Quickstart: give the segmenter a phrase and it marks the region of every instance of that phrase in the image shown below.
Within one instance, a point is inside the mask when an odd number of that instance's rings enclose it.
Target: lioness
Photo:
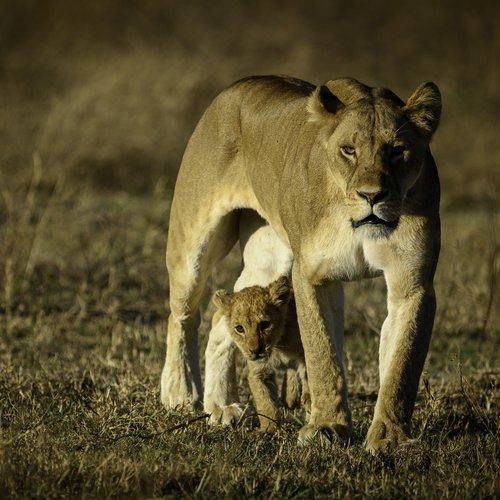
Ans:
[[[200,405],[202,394],[197,345],[198,307],[204,286],[213,266],[231,249],[238,237],[241,208],[252,209],[264,218],[293,257],[292,279],[311,395],[311,417],[299,433],[299,441],[306,442],[322,429],[335,433],[344,441],[351,441],[353,434],[342,355],[343,345],[343,295],[341,282],[384,274],[388,291],[388,315],[382,327],[379,353],[380,389],[367,439],[367,448],[373,452],[395,446],[407,438],[420,377],[431,336],[436,304],[433,282],[440,244],[438,171],[428,146],[440,120],[441,98],[437,86],[431,82],[420,85],[405,103],[388,89],[369,87],[351,78],[332,80],[318,87],[300,80],[284,77],[268,76],[247,78],[230,86],[215,99],[199,122],[187,146],[177,180],[171,209],[167,254],[170,288],[170,305],[166,360],[162,375],[161,398],[167,407]],[[217,404],[225,405],[231,397],[230,383],[225,394],[219,391]],[[220,377],[226,377],[230,370],[226,366]]]
[[[301,403],[306,409],[310,409],[310,400],[304,355],[299,333],[289,280],[286,276],[282,276],[267,287],[253,286],[244,288],[238,292],[230,293],[222,289],[214,293],[213,302],[222,314],[233,340],[248,362],[249,373],[248,380],[255,404],[260,423],[260,430],[273,433],[277,428],[279,401],[275,369],[280,365],[287,366],[284,384],[283,398],[289,408],[297,407]]]

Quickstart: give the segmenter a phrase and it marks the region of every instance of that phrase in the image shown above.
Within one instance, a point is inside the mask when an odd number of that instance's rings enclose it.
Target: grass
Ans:
[[[426,381],[414,417],[415,444],[399,449],[385,458],[375,458],[365,452],[360,443],[348,449],[320,447],[300,448],[295,444],[298,423],[290,423],[275,437],[262,436],[248,428],[225,430],[207,427],[204,418],[162,409],[158,401],[158,383],[163,327],[133,327],[121,324],[113,332],[105,319],[93,321],[92,327],[75,332],[70,337],[54,333],[54,327],[68,324],[53,317],[38,320],[36,324],[37,342],[23,346],[14,333],[9,339],[10,349],[2,345],[1,405],[2,451],[0,491],[8,495],[29,497],[190,496],[276,496],[280,497],[341,496],[399,497],[404,496],[461,497],[494,497],[498,490],[497,381],[493,372],[477,372],[467,377],[457,372],[445,380]],[[358,381],[352,388],[352,405],[360,442],[367,429],[376,394]]]
[[[89,188],[77,192],[63,181],[50,186],[43,183],[39,164],[28,187],[16,193],[3,192],[3,200],[12,200],[2,225],[3,288],[0,321],[0,422],[0,494],[7,497],[199,496],[356,497],[494,497],[498,492],[498,307],[498,296],[488,275],[492,248],[481,239],[488,221],[486,212],[443,213],[444,239],[454,241],[454,246],[445,244],[437,278],[438,296],[443,297],[413,422],[414,443],[379,459],[366,454],[362,445],[373,411],[377,387],[377,329],[384,314],[383,281],[377,280],[347,285],[347,328],[346,357],[357,443],[349,449],[320,445],[304,448],[296,446],[296,436],[303,414],[292,414],[277,437],[262,436],[253,430],[250,417],[239,430],[209,428],[203,415],[164,410],[159,401],[159,380],[164,353],[167,286],[163,260],[170,191],[161,179],[146,197],[117,192],[104,195]],[[210,313],[207,309],[202,327],[202,347],[206,341]],[[214,282],[228,281],[227,271],[214,273]],[[494,293],[495,308],[488,310],[488,295]],[[242,381],[242,398],[249,397],[246,382]],[[457,292],[468,300],[457,304]]]
[[[386,12],[370,5],[358,16],[362,2],[293,2],[280,13],[281,30],[275,30],[276,18],[260,3],[251,11],[237,1],[224,1],[209,9],[187,0],[181,10],[171,2],[146,1],[124,10],[115,0],[91,2],[85,11],[61,0],[48,0],[42,4],[4,0],[0,20],[0,360],[0,498],[217,497],[494,498],[499,496],[498,459],[500,293],[499,288],[498,121],[499,39],[494,33],[500,10],[484,0],[471,7],[466,1],[432,3],[432,16],[423,8],[404,10],[399,2],[386,2]],[[442,252],[435,280],[439,309],[413,420],[414,442],[383,457],[371,457],[362,447],[376,401],[378,333],[386,311],[383,279],[346,284],[346,364],[357,442],[348,449],[322,444],[301,448],[295,442],[304,415],[292,413],[274,438],[256,433],[252,416],[237,430],[208,427],[205,415],[164,410],[159,401],[159,380],[164,357],[168,293],[164,259],[169,209],[177,166],[185,143],[199,115],[217,91],[239,76],[269,72],[286,73],[317,81],[349,74],[371,83],[386,84],[406,97],[421,80],[434,79],[444,92],[444,118],[433,145],[442,180]],[[215,271],[205,300],[199,350],[205,347],[210,319],[209,293],[233,280],[237,251]],[[249,398],[248,386],[241,371],[241,396]],[[352,37],[353,26],[372,38]]]

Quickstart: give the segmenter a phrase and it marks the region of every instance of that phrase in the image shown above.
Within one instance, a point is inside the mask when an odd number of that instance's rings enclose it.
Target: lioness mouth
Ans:
[[[358,221],[352,221],[352,224],[355,229],[366,224],[375,225],[383,225],[388,227],[394,229],[396,228],[398,221],[397,219],[393,221],[387,221],[382,219],[378,217],[373,213],[368,216]]]

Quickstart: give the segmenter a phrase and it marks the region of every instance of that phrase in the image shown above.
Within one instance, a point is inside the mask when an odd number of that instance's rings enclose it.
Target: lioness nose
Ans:
[[[367,192],[357,191],[358,196],[359,196],[367,201],[372,207],[377,203],[381,201],[388,196],[388,191]]]

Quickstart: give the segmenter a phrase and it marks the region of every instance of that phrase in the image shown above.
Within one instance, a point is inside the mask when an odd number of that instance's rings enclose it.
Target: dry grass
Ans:
[[[384,8],[359,1],[289,2],[286,8],[260,1],[251,8],[229,0],[202,10],[196,0],[186,0],[181,10],[175,2],[142,1],[125,10],[114,0],[89,3],[86,9],[61,0],[16,2],[3,0],[0,29],[0,223],[0,497],[329,497],[401,497],[492,498],[498,496],[498,340],[500,332],[498,177],[500,150],[498,145],[499,11],[494,2],[441,2],[431,11],[387,1]],[[414,416],[414,443],[382,459],[367,455],[362,446],[376,398],[378,332],[385,313],[384,283],[381,279],[346,285],[346,360],[358,443],[349,449],[321,447],[297,448],[295,441],[302,414],[294,414],[276,437],[263,437],[252,431],[251,417],[237,431],[208,428],[203,416],[163,410],[159,402],[159,379],[164,353],[168,293],[164,257],[169,207],[176,170],[184,144],[202,110],[219,89],[242,75],[268,72],[287,73],[316,81],[349,74],[371,83],[388,85],[406,97],[421,80],[433,79],[442,87],[445,106],[443,123],[433,146],[443,181],[443,248],[436,281],[439,302],[434,335]],[[232,280],[231,260],[214,272],[213,289]],[[205,345],[211,309],[206,309],[201,331],[201,349]],[[249,396],[242,377],[242,396]]]
[[[415,443],[381,460],[365,454],[362,444],[373,410],[377,385],[376,357],[378,328],[385,312],[382,280],[347,285],[347,366],[358,444],[349,449],[297,448],[295,440],[302,415],[296,414],[276,438],[261,437],[251,430],[252,420],[236,432],[209,428],[202,418],[161,408],[157,387],[164,353],[166,278],[162,265],[170,192],[160,180],[147,197],[117,192],[97,192],[90,187],[77,191],[63,180],[50,186],[42,183],[43,173],[36,170],[30,185],[15,192],[3,191],[3,200],[9,200],[1,230],[3,283],[0,322],[0,421],[0,492],[9,497],[198,496],[343,496],[398,497],[402,496],[493,497],[498,492],[497,471],[498,379],[498,294],[491,279],[496,240],[484,240],[491,222],[486,211],[443,213],[445,245],[437,279],[441,305],[414,421]],[[215,273],[216,282],[228,281],[229,269]],[[201,344],[205,345],[210,311],[206,311]]]

